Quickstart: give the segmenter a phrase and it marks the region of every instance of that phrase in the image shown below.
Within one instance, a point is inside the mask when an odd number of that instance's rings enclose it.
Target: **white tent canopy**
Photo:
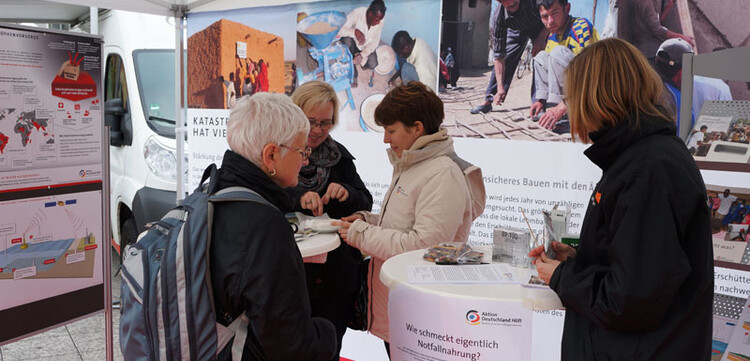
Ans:
[[[168,16],[183,15],[188,12],[198,12],[222,10],[250,7],[279,5],[292,3],[309,2],[313,0],[129,0],[125,1],[121,0],[1,0],[2,15],[0,21],[7,21],[18,22],[22,20],[26,22],[59,22],[63,23],[72,22],[87,16],[90,7],[122,10]]]

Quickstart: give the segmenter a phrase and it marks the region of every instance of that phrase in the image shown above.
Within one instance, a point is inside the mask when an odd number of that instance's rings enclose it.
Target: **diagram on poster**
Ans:
[[[29,278],[92,278],[97,249],[101,240],[101,219],[89,199],[81,198],[81,194],[69,194],[58,196],[11,201],[0,204],[0,212],[6,215],[0,225],[0,283],[4,280],[17,280]]]

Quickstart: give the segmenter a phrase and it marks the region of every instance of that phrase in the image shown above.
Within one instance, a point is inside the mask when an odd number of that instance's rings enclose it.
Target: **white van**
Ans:
[[[175,82],[174,59],[175,37],[174,18],[121,11],[106,11],[100,15],[99,30],[104,39],[103,55],[104,63],[103,84],[105,123],[110,126],[110,210],[113,242],[117,250],[136,240],[137,235],[144,230],[147,223],[160,219],[167,211],[176,205],[176,182],[177,166],[175,132]]]

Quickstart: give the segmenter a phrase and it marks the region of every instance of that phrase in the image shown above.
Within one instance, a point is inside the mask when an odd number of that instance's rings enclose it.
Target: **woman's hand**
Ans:
[[[552,241],[552,247],[556,254],[556,259],[560,261],[566,261],[570,257],[576,257],[577,252],[574,248],[566,244],[556,241]]]
[[[329,184],[327,191],[322,198],[323,204],[328,204],[331,199],[336,199],[340,201],[340,202],[344,202],[348,198],[349,194],[346,188],[339,184],[333,182]]]
[[[566,261],[568,257],[574,257],[576,254],[576,250],[568,245],[561,243],[562,242],[553,241],[551,244],[553,249],[555,252],[557,261]],[[532,262],[536,265],[536,260],[541,257],[541,254],[544,254],[544,245],[536,247],[529,252],[528,256],[536,259]]]
[[[356,213],[345,217],[342,217],[340,221],[332,221],[330,225],[342,227],[338,231],[340,238],[345,242],[351,245],[348,239],[348,231],[352,223],[357,220],[365,220],[363,214]]]
[[[333,226],[337,226],[342,227],[337,231],[342,241],[343,241],[351,245],[348,239],[347,234],[348,236],[348,231],[352,223],[351,222],[343,221],[344,218],[342,218],[342,221],[332,221],[331,224]]]
[[[568,245],[556,241],[552,241],[551,245],[556,254],[556,259],[552,259],[547,256],[544,250],[544,246],[539,246],[533,249],[529,252],[528,256],[535,259],[531,262],[536,266],[539,277],[544,280],[545,283],[549,284],[552,275],[561,262],[566,260],[570,257],[574,257],[576,254],[576,250]]]
[[[541,257],[534,260],[534,264],[536,265],[538,275],[545,283],[549,284],[552,275],[561,262],[547,257],[546,253],[542,252],[540,254]],[[539,248],[538,246],[535,250]]]
[[[323,207],[324,203],[319,195],[315,192],[307,191],[309,192],[304,193],[300,199],[301,208],[311,210],[314,216],[321,216],[323,213]]]
[[[341,221],[352,223],[356,220],[358,219],[364,221],[365,221],[364,215],[363,215],[359,213],[354,213],[354,214],[344,217],[341,218]]]

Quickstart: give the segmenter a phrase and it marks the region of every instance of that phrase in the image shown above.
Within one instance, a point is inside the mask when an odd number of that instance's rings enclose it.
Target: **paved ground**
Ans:
[[[105,322],[103,312],[97,315],[92,316],[10,344],[0,347],[0,361],[42,360],[47,361],[101,361],[106,360]],[[115,275],[119,267],[119,255],[112,249],[112,280],[113,300],[119,300],[120,294],[120,277]],[[113,315],[114,333],[114,360],[124,360],[119,350],[118,332],[119,322],[119,310],[114,310]]]
[[[529,118],[530,94],[532,79],[531,71],[527,71],[522,78],[514,78],[506,97],[506,101],[500,106],[494,106],[492,111],[486,114],[470,114],[469,110],[475,106],[483,103],[485,90],[487,86],[491,69],[477,70],[462,69],[456,88],[449,88],[439,96],[443,100],[445,109],[445,118],[444,125],[453,137],[465,137],[549,141],[570,141],[570,133],[559,134],[540,127]]]

